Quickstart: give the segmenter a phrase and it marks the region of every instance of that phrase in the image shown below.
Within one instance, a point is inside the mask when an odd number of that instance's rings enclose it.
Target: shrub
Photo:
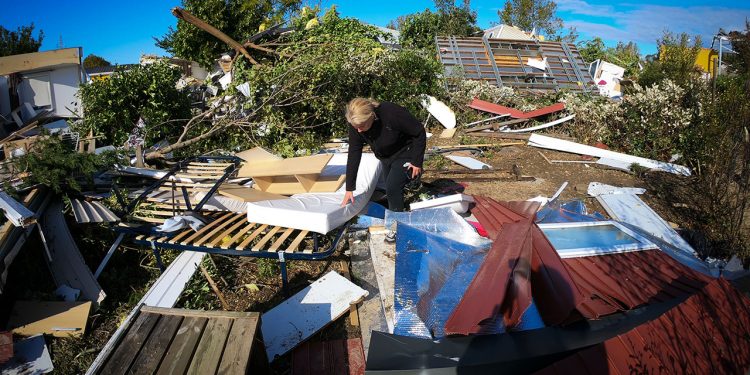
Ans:
[[[181,73],[176,69],[162,62],[134,67],[130,69],[116,72],[107,79],[94,81],[80,85],[79,94],[85,115],[83,123],[76,128],[82,135],[92,131],[97,135],[102,136],[101,142],[118,146],[124,143],[140,117],[146,121],[146,145],[164,138],[176,135],[184,121],[190,116],[188,95],[175,87]]]

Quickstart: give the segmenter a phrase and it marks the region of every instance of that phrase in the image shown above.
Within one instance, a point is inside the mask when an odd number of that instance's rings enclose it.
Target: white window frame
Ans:
[[[616,245],[605,247],[585,247],[560,250],[555,248],[562,259],[612,254],[637,251],[658,249],[658,246],[644,237],[617,222],[611,221],[583,222],[557,223],[547,223],[537,224],[544,234],[544,229],[554,229],[575,228],[599,226],[613,226],[636,240],[638,244],[620,245]],[[554,247],[554,243],[550,240],[550,244]]]

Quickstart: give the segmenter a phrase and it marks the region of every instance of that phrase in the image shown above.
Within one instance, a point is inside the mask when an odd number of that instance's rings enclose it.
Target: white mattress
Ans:
[[[247,203],[247,213],[248,221],[258,223],[310,231],[325,234],[345,223],[361,211],[370,199],[376,187],[381,170],[380,162],[373,154],[363,153],[358,172],[356,186],[354,193],[355,203],[340,207],[345,193],[345,184],[335,193],[306,193],[294,195],[287,199]],[[336,153],[323,171],[322,175],[338,175],[345,174],[347,158],[347,153]]]

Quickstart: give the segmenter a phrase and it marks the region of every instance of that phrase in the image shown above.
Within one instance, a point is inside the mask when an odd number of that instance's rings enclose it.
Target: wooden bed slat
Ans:
[[[297,248],[307,235],[310,232],[306,230],[302,231],[301,231],[289,246],[287,250],[285,251],[293,252],[297,251]]]
[[[295,229],[289,228],[284,231],[284,232],[271,246],[268,251],[277,251],[282,244],[292,233]]]
[[[241,222],[246,216],[242,214],[235,214],[228,219],[223,221],[220,225],[217,226],[207,234],[197,241],[194,242],[193,246],[199,246],[210,240],[213,236],[224,228],[231,224],[235,222],[239,219]]]
[[[275,226],[269,230],[261,239],[259,242],[254,245],[251,249],[253,251],[257,251],[261,250],[264,245],[278,232],[278,231],[283,228],[276,226]]]
[[[244,250],[246,246],[250,243],[264,230],[268,227],[268,224],[264,224],[259,227],[248,237],[237,247],[237,250]]]
[[[187,245],[191,242],[197,238],[199,238],[204,235],[216,226],[221,224],[225,220],[233,215],[235,213],[228,212],[223,215],[217,218],[204,226],[199,230],[189,237],[181,242],[182,245]]]
[[[222,240],[227,237],[230,236],[230,242],[231,240],[231,234],[241,226],[246,223],[248,223],[243,220],[240,220],[226,230],[215,238],[214,240],[207,244],[207,246],[212,247],[214,247],[222,243]],[[243,217],[244,219],[244,215],[242,215]]]
[[[227,249],[239,240],[239,238],[245,234],[251,229],[255,227],[258,224],[254,223],[250,223],[246,226],[231,238],[229,242],[225,243],[222,243],[221,248],[223,249]]]

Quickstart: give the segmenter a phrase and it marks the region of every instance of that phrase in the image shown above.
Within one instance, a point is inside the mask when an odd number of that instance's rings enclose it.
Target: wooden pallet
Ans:
[[[139,235],[135,237],[135,241],[142,241],[156,244],[175,245],[190,247],[201,247],[221,249],[246,250],[254,252],[264,251],[269,252],[283,251],[289,253],[299,252],[306,254],[313,254],[313,249],[299,249],[310,231],[247,222],[245,214],[229,212],[207,212],[204,216],[211,221],[196,232],[189,228],[183,230],[171,237],[154,235]],[[163,211],[156,211],[156,213],[172,216],[171,212]],[[156,218],[146,218],[142,221],[156,220]]]
[[[126,331],[117,345],[107,355],[93,373],[98,374],[229,374],[267,373],[268,366],[260,329],[260,313],[254,312],[201,311],[142,306],[133,320],[126,327]]]

